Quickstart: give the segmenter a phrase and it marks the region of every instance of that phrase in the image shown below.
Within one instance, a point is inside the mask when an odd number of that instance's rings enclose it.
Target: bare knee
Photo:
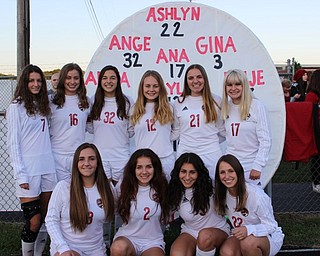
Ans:
[[[240,246],[242,254],[247,255],[251,255],[254,250],[255,252],[258,248],[256,243],[253,238],[252,240],[251,237],[248,237],[246,238],[242,240],[241,239]]]
[[[30,230],[34,231],[32,232],[36,232],[40,229],[41,223],[41,214],[37,214],[33,216],[30,220]]]
[[[117,238],[112,244],[110,248],[110,252],[111,256],[120,256],[131,255],[135,255],[135,252],[133,246],[129,240],[125,238]]]
[[[228,237],[230,238],[226,239],[220,248],[220,255],[223,256],[241,256],[240,249],[240,243],[238,239],[234,237]]]
[[[207,229],[204,229],[199,232],[197,240],[197,244],[199,249],[207,251],[208,250],[214,249],[214,238],[211,232]]]

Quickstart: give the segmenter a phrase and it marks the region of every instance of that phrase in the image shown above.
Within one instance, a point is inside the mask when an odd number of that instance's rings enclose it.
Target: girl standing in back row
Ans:
[[[270,149],[271,149],[271,138],[270,125],[267,111],[262,102],[254,97],[250,89],[247,77],[243,71],[236,69],[227,72],[224,79],[223,88],[222,111],[221,109],[222,117],[225,121],[226,133],[226,153],[231,154],[237,157],[241,163],[245,171],[245,178],[247,182],[254,183],[258,185],[262,185],[261,174],[268,161]]]
[[[17,197],[19,197],[25,220],[25,225],[21,233],[22,253],[23,256],[41,256],[44,249],[47,235],[44,231],[38,234],[42,223],[46,215],[47,207],[52,191],[56,184],[56,178],[54,160],[52,155],[47,118],[50,113],[49,103],[47,93],[46,79],[41,69],[37,66],[30,64],[23,69],[15,91],[13,100],[7,110],[6,117],[8,125],[7,144],[14,173],[14,177],[16,184],[16,191]]]
[[[122,93],[119,70],[115,66],[108,65],[102,69],[99,76],[98,85],[92,104],[92,108],[90,118],[93,123],[93,129],[94,137],[93,142],[98,148],[101,154],[105,172],[109,180],[112,180],[113,184],[116,185],[123,173],[123,170],[130,156],[129,143],[129,138],[133,136],[134,132],[129,120],[129,114],[130,108],[133,104],[133,100]]]
[[[215,166],[217,161],[222,154],[219,142],[219,137],[225,137],[225,130],[223,122],[220,117],[220,109],[221,97],[211,93],[209,82],[205,69],[200,64],[192,64],[186,71],[184,79],[184,88],[182,94],[174,103],[174,115],[175,119],[174,126],[178,131],[180,138],[177,148],[177,157],[186,152],[192,152],[197,154],[201,157],[209,171],[211,179],[214,179]]]
[[[133,109],[133,113],[131,117],[131,121],[134,128],[136,149],[145,148],[150,148],[159,156],[165,173],[168,180],[170,179],[170,173],[174,165],[175,158],[173,150],[172,140],[174,140],[174,137],[172,129],[173,121],[173,109],[168,100],[167,93],[162,77],[157,71],[152,70],[148,70],[143,75],[140,82],[138,92],[138,97]]]
[[[50,104],[51,111],[50,120],[50,135],[52,147],[56,165],[57,177],[58,181],[67,179],[70,180],[71,176],[71,170],[73,155],[77,147],[85,141],[85,134],[87,121],[90,110],[89,105],[89,101],[86,95],[86,90],[82,71],[78,64],[72,63],[68,63],[62,67],[56,92],[51,99]]]

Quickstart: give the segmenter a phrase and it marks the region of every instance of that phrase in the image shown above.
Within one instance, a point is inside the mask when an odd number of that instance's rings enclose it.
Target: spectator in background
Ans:
[[[312,103],[318,104],[318,108],[320,103],[320,69],[318,69],[313,72],[311,76],[309,85],[308,87],[305,101],[314,102]],[[320,158],[319,147],[320,145],[318,145],[318,155],[311,157],[311,161],[312,183],[313,191],[319,193],[320,193]],[[319,109],[318,109],[319,113],[319,124],[320,122],[320,113]],[[317,132],[316,135],[317,136],[320,136]],[[319,141],[319,137],[318,137],[318,141]]]
[[[48,95],[53,94],[57,91],[57,87],[59,80],[59,74],[61,73],[57,72],[55,73],[53,73],[51,77],[51,84],[52,88],[49,90],[48,91]]]
[[[44,224],[41,226],[46,214],[49,199],[56,184],[56,177],[54,159],[52,154],[49,134],[48,117],[50,113],[49,103],[47,93],[46,79],[41,69],[37,66],[30,64],[24,68],[18,81],[13,100],[9,106],[6,115],[8,127],[7,144],[14,173],[16,194],[20,201],[21,207],[23,211],[25,222],[21,235],[22,251],[22,256],[41,256],[45,247],[47,235]]]
[[[291,96],[295,95],[296,93],[300,94],[300,97],[296,99],[296,101],[303,102],[305,99],[305,94],[307,86],[308,76],[308,74],[306,70],[302,69],[298,69],[295,73],[293,79],[292,93]]]
[[[293,102],[300,97],[300,94],[296,93],[294,94],[296,95],[292,95],[292,91],[291,90],[292,86],[292,82],[288,79],[283,79],[281,83],[282,83],[282,85],[284,96],[285,102]]]

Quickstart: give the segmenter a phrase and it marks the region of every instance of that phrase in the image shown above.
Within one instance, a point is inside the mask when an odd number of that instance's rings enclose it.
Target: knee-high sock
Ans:
[[[22,247],[22,256],[34,256],[34,243],[29,243],[25,242],[22,240],[21,239]]]
[[[201,251],[197,246],[196,248],[196,256],[214,256],[216,251],[216,248],[210,251]]]
[[[48,235],[45,224],[44,222],[40,228],[37,238],[34,245],[34,256],[41,256],[45,248],[47,239],[48,237]]]

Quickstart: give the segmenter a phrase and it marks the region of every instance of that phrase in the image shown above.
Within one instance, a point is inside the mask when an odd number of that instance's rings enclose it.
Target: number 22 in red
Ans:
[[[231,130],[232,136],[238,136],[239,131],[240,123],[232,123],[231,126]]]

